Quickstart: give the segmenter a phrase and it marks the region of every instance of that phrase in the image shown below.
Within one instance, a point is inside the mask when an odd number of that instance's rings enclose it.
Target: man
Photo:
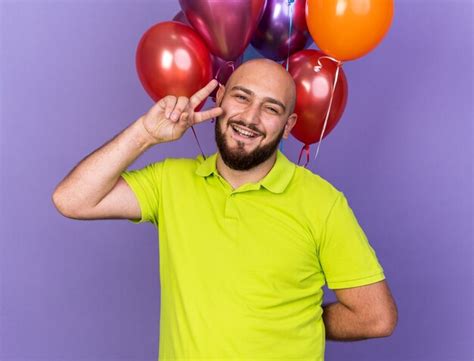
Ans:
[[[237,68],[225,86],[220,86],[217,93],[217,108],[195,113],[194,108],[204,100],[218,84],[214,80],[190,98],[169,96],[163,98],[128,128],[80,162],[58,186],[53,195],[54,204],[64,216],[77,219],[98,219],[117,218],[128,219],[135,223],[152,222],[159,229],[160,271],[161,287],[160,360],[267,360],[277,358],[284,360],[324,360],[325,339],[344,341],[390,336],[397,322],[397,309],[386,282],[383,270],[348,204],[344,194],[320,177],[288,160],[277,148],[281,138],[287,139],[297,119],[294,109],[296,84],[280,64],[265,59],[248,61]],[[217,116],[215,134],[218,151],[207,158],[183,159],[168,158],[138,170],[126,171],[127,167],[148,148],[154,145],[179,139],[189,127]],[[322,286],[326,283],[336,294],[338,302],[322,306],[323,295]]]

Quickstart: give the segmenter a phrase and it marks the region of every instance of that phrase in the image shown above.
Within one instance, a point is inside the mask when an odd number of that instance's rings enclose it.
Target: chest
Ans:
[[[160,239],[166,243],[167,254],[175,264],[188,264],[188,269],[203,277],[221,274],[228,280],[228,276],[234,274],[239,280],[246,276],[263,278],[270,282],[278,282],[279,287],[302,284],[313,275],[320,272],[319,264],[316,253],[314,236],[298,200],[291,196],[271,193],[263,190],[248,191],[239,193],[225,192],[218,188],[209,187],[193,192],[192,188],[185,190],[163,203],[163,220],[160,224]]]

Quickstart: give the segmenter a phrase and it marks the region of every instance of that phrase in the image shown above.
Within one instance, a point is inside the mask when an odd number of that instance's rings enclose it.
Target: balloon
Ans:
[[[291,132],[292,135],[306,145],[315,143],[319,141],[328,109],[337,66],[333,61],[326,58],[319,59],[326,54],[316,50],[302,50],[292,55],[289,59],[289,71],[295,81],[296,87],[296,97],[295,112],[298,116],[296,123]],[[328,121],[324,132],[323,139],[329,134],[336,125],[343,114],[347,100],[348,88],[347,81],[342,68],[340,68]],[[318,59],[322,66],[319,72],[315,71],[315,66],[319,66]]]
[[[195,31],[190,27],[174,21],[169,21],[156,24],[147,30],[142,37],[136,50],[136,67],[141,82],[146,91],[155,102],[167,95],[184,96],[189,97],[208,83],[212,78],[212,67],[211,56],[208,49],[203,41]],[[200,110],[204,102],[195,109]]]
[[[238,66],[242,64],[243,59],[243,55],[241,55],[236,59],[232,61],[227,61],[216,56],[211,54],[213,73],[214,78],[218,80],[220,84],[226,84],[229,78],[233,72]],[[218,87],[216,87],[210,95],[211,98],[215,99]]]
[[[229,61],[223,59],[211,53],[212,71],[213,77],[217,79],[220,83],[225,85],[228,79],[235,69],[238,66],[242,63],[243,59],[243,55],[240,55],[237,59]],[[187,25],[191,26],[188,21],[183,11],[180,11],[174,16],[173,21],[177,21]],[[217,89],[216,87],[210,95],[211,98],[215,99],[218,87]]]
[[[253,35],[264,10],[265,0],[180,0],[179,2],[188,20],[196,31],[200,34],[213,54],[225,60],[231,60],[235,59],[242,54],[249,43]]]
[[[306,19],[310,34],[319,49],[341,61],[356,59],[368,53],[380,43],[390,27],[393,15],[393,0],[307,0],[306,13]]]
[[[180,22],[187,25],[192,27],[192,26],[187,19],[183,11],[179,11],[173,18],[172,20],[175,21]]]
[[[305,8],[306,0],[298,0],[293,3],[292,18],[292,26],[291,37],[289,33],[290,17],[290,7],[287,0],[267,0],[266,6],[261,20],[251,41],[252,46],[260,52],[263,56],[276,61],[282,61],[288,57],[288,49],[290,55],[309,46],[312,42],[306,23],[305,14]]]

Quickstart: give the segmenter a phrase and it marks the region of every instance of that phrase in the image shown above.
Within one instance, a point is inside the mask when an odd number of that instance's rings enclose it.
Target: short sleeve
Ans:
[[[161,189],[161,183],[164,161],[160,162],[152,163],[140,169],[122,172],[121,176],[131,188],[135,195],[139,204],[141,211],[141,219],[128,219],[133,223],[137,223],[150,222],[158,226],[158,212],[160,204]]]
[[[375,252],[369,243],[367,238],[364,232],[360,226],[344,194],[340,191],[328,214],[318,249],[320,263],[327,282],[328,288],[333,289],[356,287],[373,283],[383,280],[385,278],[383,269],[378,260]]]

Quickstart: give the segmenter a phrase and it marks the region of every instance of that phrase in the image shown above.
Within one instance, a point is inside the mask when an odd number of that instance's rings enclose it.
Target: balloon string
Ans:
[[[289,23],[288,44],[287,56],[286,65],[286,69],[288,72],[289,68],[289,60],[291,43],[291,39],[293,24],[292,25],[293,19],[293,5],[295,0],[288,0],[289,16]],[[280,142],[280,151],[283,152],[283,142],[284,144],[283,138]]]
[[[232,70],[232,73],[235,69],[234,61],[228,61],[220,65],[214,77],[219,83],[220,84],[222,84],[219,80],[218,78],[222,68],[225,64],[225,66],[229,66]],[[198,138],[193,126],[191,126],[193,133],[204,160],[206,159],[206,157],[199,142]],[[216,119],[215,117],[211,122],[213,123]],[[214,102],[217,101],[215,100],[217,99],[213,98]]]
[[[233,61],[228,61],[220,65],[218,69],[214,78],[221,84],[221,83],[218,78],[223,66],[225,66],[223,65],[230,67],[232,69],[232,73],[235,69],[235,62]]]
[[[318,63],[319,64],[314,67],[314,71],[319,72],[322,68],[323,66],[321,62],[321,59],[326,58],[335,62],[336,64],[336,71],[333,84],[329,103],[325,118],[324,124],[321,133],[314,159],[316,159],[319,152],[319,150],[323,136],[325,131],[333,101],[335,90],[339,74],[339,70],[342,65],[342,62],[329,56],[322,56],[318,59]]]
[[[292,25],[293,19],[293,9],[294,1],[296,0],[288,0],[289,16],[289,24],[288,43],[287,58],[286,65],[286,69],[288,72],[289,68],[289,59],[290,55],[291,39],[292,31],[293,23]]]
[[[226,62],[221,64],[218,69],[214,77],[214,80],[215,78],[218,82],[220,86],[221,85],[223,84],[219,81],[219,76],[223,66],[227,66],[231,68],[233,73],[235,70],[235,62],[233,61],[228,61]],[[215,103],[216,102],[216,98],[214,97],[212,97],[212,99]],[[215,117],[211,122],[213,123],[215,121]]]
[[[197,136],[193,126],[191,126],[191,128],[193,132],[195,138],[199,148],[204,159],[205,161],[206,159],[206,157],[202,149]]]
[[[306,153],[306,157],[307,159],[305,164],[304,165],[305,169],[309,161],[309,152],[310,146],[309,144],[305,144],[302,148],[299,155],[298,162],[298,166],[300,163],[301,157],[304,150]]]

